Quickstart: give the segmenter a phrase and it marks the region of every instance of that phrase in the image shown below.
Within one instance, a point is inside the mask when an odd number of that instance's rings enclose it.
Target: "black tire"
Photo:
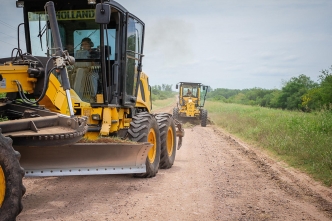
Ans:
[[[25,192],[25,188],[23,185],[22,180],[24,176],[24,169],[20,166],[19,161],[20,156],[19,152],[15,151],[12,146],[12,139],[2,136],[0,128],[0,192],[0,221],[11,221],[16,220],[16,218],[23,208],[22,201],[22,197]]]
[[[174,109],[173,107],[173,117],[174,119],[178,119],[179,117],[179,108],[175,107]]]
[[[207,110],[203,109],[202,108],[201,117],[201,125],[202,127],[206,127],[207,123],[207,118],[208,114]]]
[[[153,144],[148,154],[146,161],[146,173],[134,174],[135,177],[146,178],[154,177],[158,173],[160,158],[160,147],[161,149],[160,140],[160,135],[158,125],[156,120],[150,113],[146,112],[142,112],[134,116],[131,123],[130,122],[130,127],[128,131],[128,136],[130,140],[138,142],[149,142]]]
[[[167,169],[171,168],[174,163],[175,159],[176,151],[176,133],[175,124],[173,119],[170,114],[164,113],[160,114],[157,114],[155,117],[158,123],[160,135],[161,144],[161,148],[160,161],[159,168],[163,169]]]

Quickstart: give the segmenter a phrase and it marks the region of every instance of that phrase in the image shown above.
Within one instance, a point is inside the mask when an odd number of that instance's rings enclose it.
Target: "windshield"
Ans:
[[[208,90],[208,86],[201,86],[200,89],[200,104],[198,105],[203,106],[204,106],[206,95],[206,94]]]
[[[182,88],[182,92],[183,96],[193,97],[197,97],[197,94],[198,90],[197,86],[187,85],[183,85]]]
[[[75,57],[76,63],[72,66],[68,67],[68,72],[70,79],[71,86],[82,100],[88,102],[96,102],[96,94],[102,94],[101,74],[100,55],[100,28],[99,24],[95,23],[95,9],[83,9],[81,10],[66,10],[56,11],[56,13],[63,50],[67,50],[71,56]],[[28,12],[29,29],[31,48],[31,53],[35,56],[49,56],[54,54],[53,42],[51,32],[47,27],[47,17],[44,11],[40,11],[38,12]],[[106,60],[115,60],[115,40],[116,32],[115,27],[106,29],[108,33],[104,32],[105,42],[106,46],[108,42],[109,47],[105,47]]]
[[[95,21],[95,14],[94,9],[86,9],[82,10],[65,10],[56,12],[61,40],[64,50],[68,50],[71,55],[78,59],[94,59],[99,58],[100,42],[100,36],[99,25]],[[31,50],[33,55],[38,56],[46,56],[51,54],[53,49],[52,46],[52,37],[49,29],[46,29],[46,17],[45,12],[41,11],[42,12],[28,12],[29,28],[31,43]],[[115,47],[115,29],[108,29],[108,42],[110,47],[114,49]],[[109,60],[114,60],[114,53],[109,56]]]

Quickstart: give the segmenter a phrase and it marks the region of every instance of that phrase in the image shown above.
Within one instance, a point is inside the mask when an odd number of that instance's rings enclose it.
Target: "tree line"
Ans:
[[[152,95],[151,94],[152,100],[152,101],[157,100],[163,100],[174,96],[176,92],[173,92],[172,89],[172,83],[171,85],[165,84],[161,84],[163,85],[156,85],[151,87],[151,91]]]
[[[283,82],[281,90],[277,89],[268,89],[256,88],[239,90],[241,89],[232,89],[218,88],[211,91],[207,94],[207,99],[222,101],[228,103],[235,103],[249,105],[258,105],[263,107],[278,108],[289,110],[300,110],[309,112],[313,110],[330,109],[332,108],[332,66],[328,69],[322,70],[318,82],[315,82],[307,76],[302,74],[297,77],[293,77],[289,80]]]

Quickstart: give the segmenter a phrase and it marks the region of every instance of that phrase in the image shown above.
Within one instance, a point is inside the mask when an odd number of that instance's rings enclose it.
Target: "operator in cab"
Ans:
[[[189,88],[186,94],[186,96],[192,96],[192,93],[190,89]]]
[[[83,38],[81,42],[81,46],[80,50],[77,51],[76,56],[75,58],[80,59],[85,59],[90,58],[90,54],[92,50],[92,48],[94,45],[94,44],[90,38],[86,37],[87,38]]]

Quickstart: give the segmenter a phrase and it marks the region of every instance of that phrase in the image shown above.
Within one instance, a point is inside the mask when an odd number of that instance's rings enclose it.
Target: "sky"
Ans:
[[[145,33],[143,71],[147,73],[151,85],[160,85],[164,84],[173,85],[174,90],[176,84],[181,81],[202,83],[211,86],[213,90],[217,88],[240,89],[260,88],[267,89],[281,89],[284,82],[303,74],[317,82],[322,70],[332,68],[332,0],[205,0],[201,1],[183,0],[118,0],[125,8],[142,20],[145,24]],[[17,25],[23,21],[22,10],[15,7],[15,1],[3,1],[0,10],[0,57],[9,57],[13,48],[17,46]],[[25,43],[22,39],[21,46]]]

